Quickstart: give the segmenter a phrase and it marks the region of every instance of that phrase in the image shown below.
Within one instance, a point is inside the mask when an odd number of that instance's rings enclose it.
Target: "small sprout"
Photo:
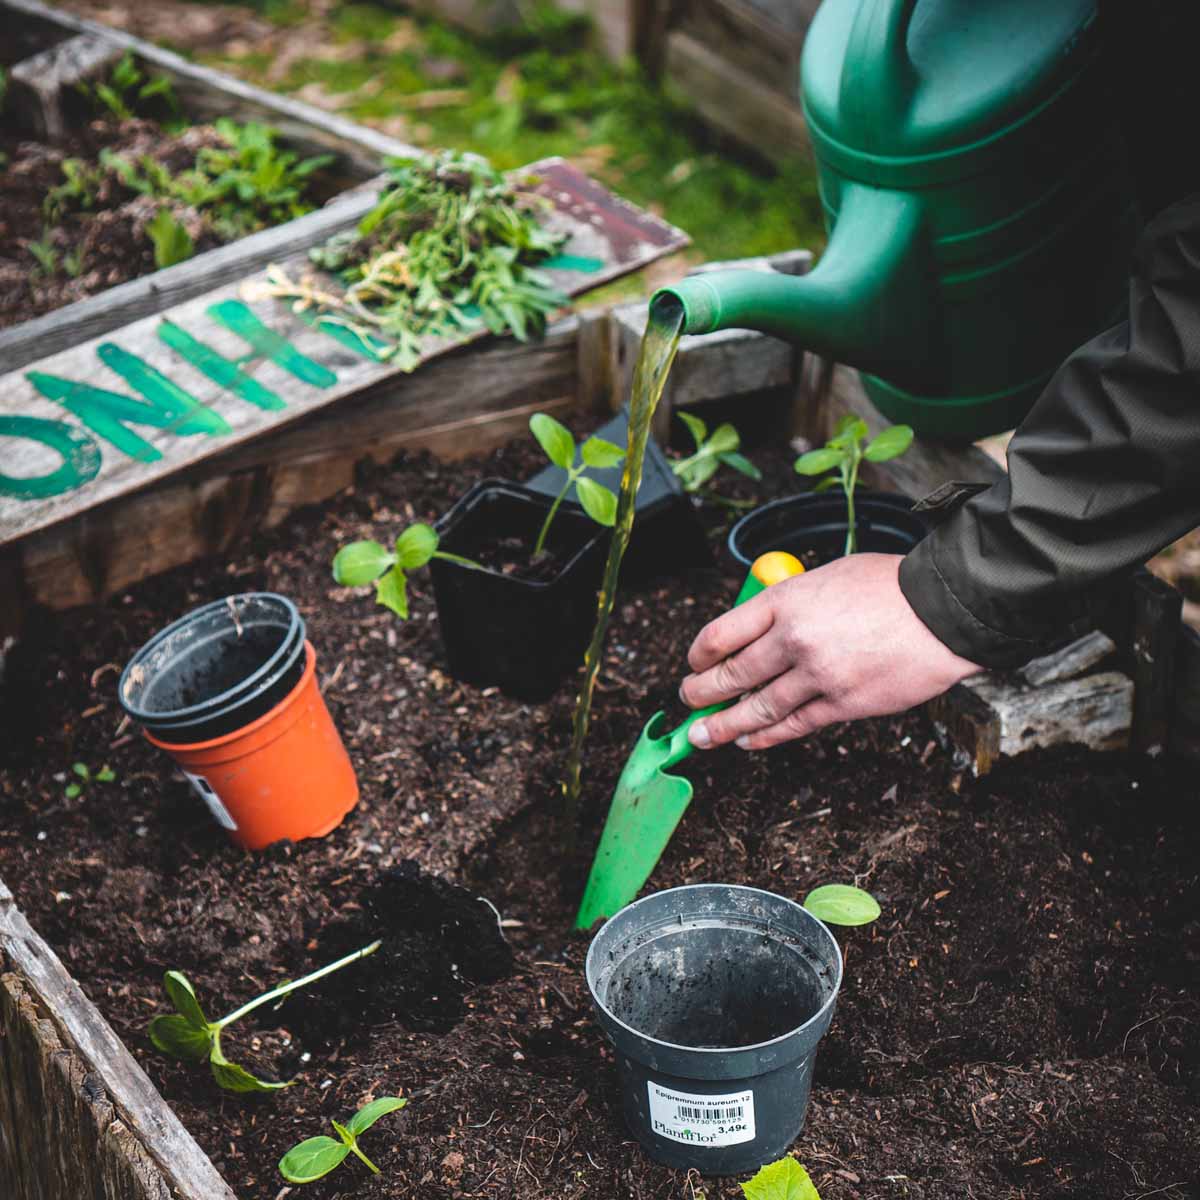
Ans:
[[[751,1180],[739,1184],[747,1200],[820,1200],[819,1194],[806,1169],[790,1156],[763,1166]]]
[[[291,1084],[260,1080],[238,1064],[229,1061],[222,1052],[221,1034],[224,1029],[252,1011],[359,960],[375,952],[381,943],[377,941],[297,980],[289,981],[254,999],[217,1021],[209,1022],[199,1003],[191,983],[181,971],[168,970],[164,977],[164,987],[176,1012],[155,1016],[148,1027],[151,1040],[160,1051],[185,1061],[198,1062],[208,1061],[215,1080],[220,1087],[235,1092],[267,1092],[281,1089]]]
[[[799,457],[794,464],[796,473],[811,476],[837,469],[838,474],[818,481],[813,490],[822,491],[841,485],[847,500],[847,537],[844,554],[853,554],[857,548],[857,538],[854,493],[858,483],[858,473],[862,461],[881,462],[901,456],[913,442],[913,429],[905,424],[887,427],[864,447],[862,442],[869,434],[867,423],[851,414],[847,414],[836,425],[834,435],[824,447],[813,450]]]
[[[374,1174],[380,1174],[379,1170],[357,1146],[358,1138],[380,1118],[405,1106],[408,1101],[397,1097],[382,1097],[361,1108],[345,1126],[336,1121],[330,1122],[341,1140],[322,1135],[306,1139],[290,1149],[279,1161],[280,1174],[290,1183],[298,1184],[310,1183],[325,1176],[335,1169],[353,1152]]]
[[[691,456],[672,463],[672,471],[681,479],[684,490],[695,494],[709,481],[722,465],[728,466],[754,481],[761,481],[762,475],[758,468],[739,452],[740,436],[732,423],[722,423],[710,435],[704,420],[682,411],[677,414],[692,435],[696,450]]]
[[[195,251],[194,243],[184,224],[176,218],[165,205],[157,209],[154,217],[146,226],[146,232],[153,243],[155,264],[159,269],[175,265],[192,257]]]
[[[480,569],[480,564],[461,556],[438,550],[438,533],[429,524],[415,523],[403,531],[396,540],[393,552],[375,540],[362,540],[344,546],[336,554],[332,565],[334,581],[343,586],[364,586],[372,582],[376,583],[376,602],[390,609],[402,619],[408,619],[407,572],[423,567],[433,558],[438,558],[471,568]]]
[[[609,441],[593,436],[586,439],[578,450],[579,461],[576,465],[577,449],[573,435],[559,422],[546,413],[536,413],[530,419],[530,430],[552,464],[566,472],[566,480],[551,506],[537,538],[533,552],[534,559],[542,553],[550,526],[563,500],[573,485],[580,504],[589,517],[603,526],[612,527],[615,522],[618,498],[612,491],[583,474],[588,467],[600,469],[614,467],[625,458],[625,450]]]
[[[72,773],[77,777],[78,782],[73,781],[68,784],[64,791],[65,796],[71,800],[81,795],[86,788],[93,783],[106,783],[114,781],[116,777],[115,772],[106,764],[93,773],[84,762],[74,762],[71,768]]]
[[[827,884],[812,890],[803,902],[803,907],[824,923],[849,927],[870,924],[881,916],[880,905],[871,894],[854,886],[839,884]]]
[[[37,261],[39,272],[43,275],[49,277],[56,273],[59,263],[59,256],[52,243],[51,232],[44,228],[42,238],[38,240],[29,239],[26,243],[26,247],[30,253]]]

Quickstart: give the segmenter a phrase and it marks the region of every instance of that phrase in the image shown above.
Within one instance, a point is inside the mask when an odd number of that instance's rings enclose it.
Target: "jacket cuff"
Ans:
[[[937,532],[926,537],[900,563],[899,582],[903,594],[918,617],[942,643],[962,658],[988,668],[1012,668],[1023,664],[1039,654],[1045,648],[1041,642],[1004,633],[985,624],[969,609],[954,588],[953,581],[942,568],[937,557]]]

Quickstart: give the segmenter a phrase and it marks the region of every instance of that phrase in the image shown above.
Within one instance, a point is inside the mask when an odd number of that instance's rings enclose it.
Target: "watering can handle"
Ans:
[[[908,110],[917,79],[907,48],[907,37],[917,0],[862,0],[850,32],[842,68],[839,101],[844,116],[858,126],[863,145],[872,146],[881,113],[901,114]]]
[[[804,566],[794,555],[780,551],[772,551],[760,556],[752,565],[734,605],[738,606],[773,584],[804,572]],[[667,759],[661,764],[664,769],[681,761],[689,755],[694,748],[688,738],[688,731],[695,722],[729,707],[736,701],[732,699],[692,712],[669,736],[670,747]]]

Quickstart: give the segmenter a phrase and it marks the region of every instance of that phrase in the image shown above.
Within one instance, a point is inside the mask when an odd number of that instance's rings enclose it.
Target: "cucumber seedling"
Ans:
[[[746,1200],[820,1200],[819,1194],[806,1169],[793,1158],[789,1156],[763,1166],[751,1180],[739,1184]]]
[[[262,1081],[239,1065],[228,1060],[222,1050],[221,1035],[226,1028],[256,1009],[349,965],[375,952],[381,944],[379,940],[297,980],[286,982],[248,1002],[217,1021],[210,1022],[202,1010],[191,982],[181,971],[169,970],[164,977],[164,987],[176,1012],[154,1016],[149,1027],[149,1038],[160,1051],[185,1061],[209,1063],[214,1079],[221,1088],[236,1092],[271,1092],[287,1087],[291,1083]]]
[[[871,894],[857,887],[841,884],[826,884],[811,890],[801,905],[823,923],[849,927],[869,924],[879,918],[881,911],[879,904]]]
[[[906,425],[896,425],[886,428],[864,446],[863,441],[869,434],[867,423],[848,413],[837,424],[833,435],[825,446],[808,452],[795,461],[793,470],[802,475],[813,476],[836,470],[837,474],[828,476],[814,486],[815,493],[841,485],[847,504],[847,535],[844,554],[849,555],[857,550],[855,499],[859,470],[862,462],[884,462],[902,455],[910,446],[914,437],[912,428]]]
[[[290,1149],[278,1163],[281,1175],[290,1183],[299,1184],[309,1183],[321,1178],[333,1171],[351,1154],[355,1155],[376,1175],[381,1171],[358,1147],[358,1138],[380,1118],[405,1106],[408,1101],[397,1097],[381,1097],[360,1109],[344,1126],[335,1120],[331,1122],[339,1141],[322,1134],[305,1140]]]
[[[740,435],[731,423],[726,422],[719,425],[709,434],[706,422],[692,414],[681,411],[677,414],[692,436],[695,446],[694,454],[672,462],[672,472],[679,477],[685,492],[697,493],[724,465],[757,482],[762,480],[761,471],[740,452]]]
[[[69,782],[64,790],[64,795],[69,799],[75,799],[94,783],[106,783],[114,781],[116,777],[115,772],[106,764],[93,772],[84,762],[76,762],[72,764],[71,771],[77,778]]]

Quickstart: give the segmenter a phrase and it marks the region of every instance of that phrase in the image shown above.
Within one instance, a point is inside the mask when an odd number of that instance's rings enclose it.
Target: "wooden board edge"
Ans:
[[[40,1015],[51,1021],[66,1050],[81,1061],[87,1071],[102,1082],[119,1117],[170,1185],[172,1194],[180,1200],[236,1200],[235,1195],[105,1019],[86,996],[47,943],[35,932],[14,902],[0,906],[0,954],[26,990]]]

